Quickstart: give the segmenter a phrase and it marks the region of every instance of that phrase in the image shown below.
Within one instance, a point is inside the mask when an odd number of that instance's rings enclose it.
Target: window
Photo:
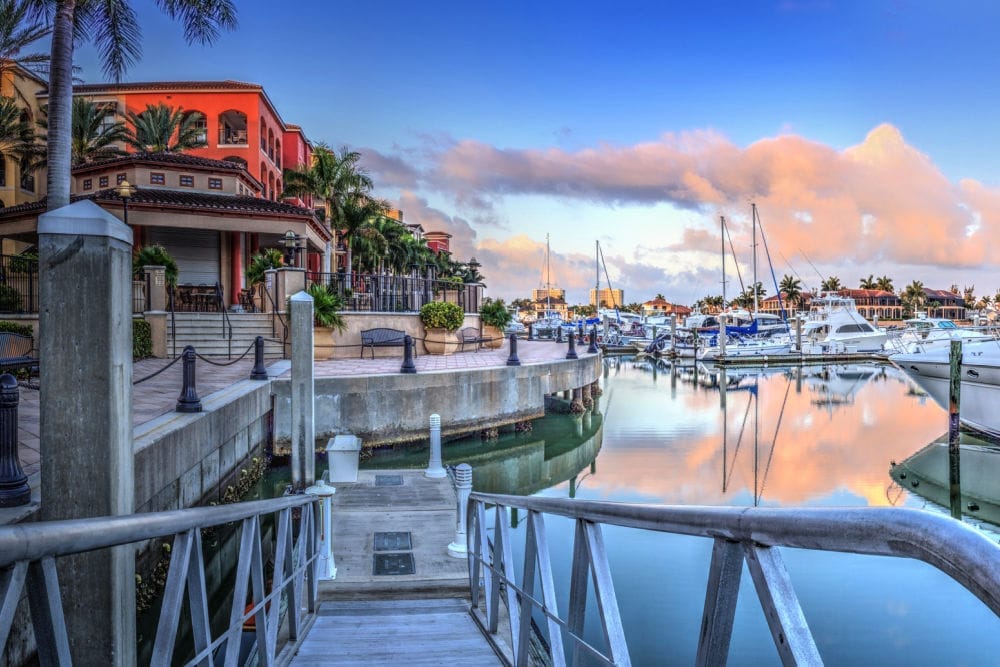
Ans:
[[[221,190],[223,186],[222,178],[214,178],[210,177],[208,180],[208,185],[209,189]]]
[[[179,182],[180,186],[185,187],[194,187],[194,181],[193,176],[189,175],[180,175]]]
[[[91,190],[93,186],[92,185],[92,179],[87,178],[89,179],[84,179],[83,182],[82,186],[84,190]]]
[[[30,167],[29,159],[26,157],[20,161],[20,188],[31,193],[35,192],[35,179],[33,170]]]
[[[118,173],[116,176],[116,185],[120,185],[122,182],[126,180],[126,173]]]
[[[109,177],[107,176],[103,176],[99,177],[99,187],[104,188],[108,187],[109,183]]]
[[[165,184],[165,177],[164,173],[157,173],[153,172],[155,173],[150,173],[150,184],[163,185]]]

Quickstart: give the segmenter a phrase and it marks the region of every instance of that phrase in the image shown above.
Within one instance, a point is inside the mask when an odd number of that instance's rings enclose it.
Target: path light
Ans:
[[[133,198],[138,188],[130,184],[127,180],[123,180],[117,187],[113,189],[116,194],[123,202],[123,220],[124,224],[128,225],[128,203],[131,198]]]

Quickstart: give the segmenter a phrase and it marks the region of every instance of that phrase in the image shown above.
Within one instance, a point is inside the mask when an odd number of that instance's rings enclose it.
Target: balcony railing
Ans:
[[[34,257],[22,255],[0,255],[0,313],[38,313],[38,261]]]
[[[465,313],[477,313],[481,304],[483,285],[478,283],[468,284],[456,284],[449,281],[379,274],[361,274],[323,273],[307,272],[307,284],[322,284],[332,293],[340,297],[344,304],[345,310],[367,312],[418,312],[424,304],[434,301],[447,301],[457,303]]]
[[[246,145],[248,140],[247,137],[247,131],[244,129],[240,130],[236,130],[228,128],[221,128],[219,131],[219,144],[228,145]]]

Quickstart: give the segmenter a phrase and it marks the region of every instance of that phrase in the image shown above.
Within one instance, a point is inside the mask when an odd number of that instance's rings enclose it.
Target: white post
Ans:
[[[465,462],[457,466],[455,470],[455,480],[458,499],[456,532],[454,542],[448,545],[448,552],[450,556],[457,558],[465,558],[468,554],[468,544],[466,527],[469,498],[472,490],[472,467]]]
[[[318,496],[321,498],[320,521],[320,544],[318,550],[318,579],[323,580],[332,580],[336,578],[337,569],[335,564],[332,546],[332,497],[336,491],[335,487],[327,485],[324,479],[319,479],[316,484],[305,489],[305,494]]]
[[[312,485],[315,480],[315,446],[313,352],[313,299],[307,292],[300,291],[290,297],[291,383],[291,431],[292,435],[291,474],[293,488],[298,489]]]
[[[719,328],[719,356],[724,358],[726,355],[726,350],[727,336],[726,332],[727,318],[725,315],[720,315],[719,320],[720,323]]]
[[[670,315],[670,341],[671,353],[676,353],[676,334],[677,322],[676,315]]]
[[[441,440],[441,420],[439,414],[432,414],[429,419],[430,425],[430,455],[428,467],[424,472],[425,476],[429,478],[444,478],[448,474],[442,465]]]

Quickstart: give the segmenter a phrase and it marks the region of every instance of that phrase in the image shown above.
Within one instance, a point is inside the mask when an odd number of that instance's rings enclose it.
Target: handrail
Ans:
[[[224,297],[224,291],[220,283],[217,280],[215,287],[217,307],[222,312],[222,335],[227,341],[227,358],[232,359],[232,343],[233,333],[232,324],[230,320],[227,306]],[[228,328],[228,338],[227,335],[227,326]]]
[[[288,354],[287,348],[288,344],[288,326],[284,319],[279,312],[273,296],[267,287],[263,282],[260,286],[261,293],[266,297],[271,306],[272,320],[272,335],[276,334],[275,329],[276,321],[281,323],[282,327],[282,335],[281,340],[283,352],[283,356],[287,358]]]
[[[187,664],[206,664],[225,645],[224,664],[237,665],[243,624],[252,617],[256,623],[256,649],[263,664],[274,664],[283,626],[289,643],[283,646],[281,655],[286,658],[316,612],[321,512],[329,512],[318,496],[298,495],[251,502],[142,514],[0,526],[0,566],[8,568],[0,581],[0,608],[13,610],[25,589],[59,591],[56,557],[173,536],[170,563],[153,647],[152,665],[174,664],[175,641],[181,623],[188,618],[196,653]],[[212,639],[200,529],[241,521],[235,590],[242,593],[233,596],[229,627]],[[41,664],[70,664],[70,645],[61,598],[57,595],[29,595],[32,624],[44,640],[37,642]],[[270,586],[265,586],[261,543],[274,539],[274,566]],[[0,614],[0,646],[6,646],[15,614]],[[272,538],[263,535],[260,518],[266,514],[277,514]],[[248,587],[252,589],[252,605],[245,605]],[[282,597],[287,597],[287,614],[282,614]],[[135,655],[123,657],[123,662],[134,662]],[[184,614],[184,598],[190,608]]]
[[[945,516],[922,510],[894,508],[754,508],[654,505],[473,493],[470,498],[469,527],[469,557],[473,607],[478,601],[481,571],[486,595],[486,623],[488,631],[497,633],[496,614],[501,588],[505,588],[516,664],[526,664],[526,631],[521,622],[530,620],[532,604],[548,618],[550,636],[568,628],[574,654],[583,650],[605,663],[630,664],[601,532],[602,524],[714,539],[697,664],[723,664],[727,655],[742,566],[745,558],[781,658],[810,663],[820,658],[777,547],[783,547],[907,558],[923,561],[951,577],[1000,616],[1000,546],[969,526]],[[568,621],[557,614],[542,514],[566,517],[577,521]],[[610,655],[602,655],[581,638],[589,570],[592,574]],[[508,524],[500,515],[507,507],[528,511],[529,526],[525,544],[525,581],[515,581]],[[496,506],[496,544],[490,544],[486,523],[486,505]],[[532,597],[537,560],[544,602]],[[563,664],[561,638],[552,647],[554,664]]]

